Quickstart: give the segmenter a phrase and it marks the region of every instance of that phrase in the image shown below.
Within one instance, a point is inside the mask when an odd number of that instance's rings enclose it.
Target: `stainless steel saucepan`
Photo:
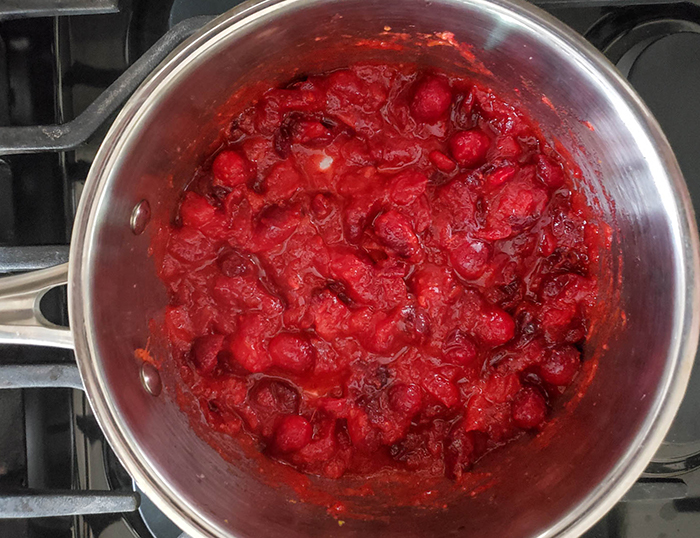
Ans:
[[[662,440],[682,399],[695,353],[699,328],[698,236],[688,192],[672,152],[656,121],[628,84],[596,50],[562,24],[528,4],[514,0],[271,0],[244,4],[217,19],[173,52],[129,100],[109,131],[89,173],[75,223],[69,265],[0,280],[0,341],[74,348],[85,388],[98,420],[116,454],[143,491],[168,517],[193,536],[250,537],[363,536],[479,536],[483,538],[577,536],[611,508],[640,474]],[[477,471],[492,474],[493,485],[479,495],[464,496],[442,508],[387,507],[381,518],[362,520],[347,518],[341,527],[320,505],[288,501],[295,496],[284,486],[272,487],[245,458],[228,462],[197,436],[167,390],[157,397],[144,390],[135,349],[146,346],[149,319],[159,319],[167,300],[147,250],[154,232],[174,214],[178,194],[239,101],[251,97],[244,89],[283,81],[301,73],[327,70],[365,59],[415,62],[469,73],[474,67],[470,52],[484,65],[474,74],[514,100],[541,123],[546,137],[556,137],[582,169],[582,188],[600,201],[600,211],[614,223],[610,249],[612,293],[620,298],[607,323],[615,328],[605,346],[598,346],[598,371],[577,407],[548,442],[516,442],[480,462]],[[40,315],[37,304],[43,291],[68,280],[70,329],[52,326]],[[397,33],[412,36],[402,47],[386,46]]]

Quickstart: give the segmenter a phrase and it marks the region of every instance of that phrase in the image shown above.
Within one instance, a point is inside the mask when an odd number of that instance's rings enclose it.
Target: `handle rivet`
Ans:
[[[146,200],[141,200],[134,208],[131,215],[130,224],[132,232],[136,235],[142,234],[150,220],[151,216],[151,211],[149,202]]]
[[[160,375],[156,367],[153,364],[145,362],[141,367],[140,375],[142,384],[148,393],[154,396],[158,396],[162,391],[162,383]]]

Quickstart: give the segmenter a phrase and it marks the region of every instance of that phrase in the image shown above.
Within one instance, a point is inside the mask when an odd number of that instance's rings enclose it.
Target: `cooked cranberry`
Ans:
[[[278,206],[270,206],[261,213],[259,221],[254,233],[254,237],[253,250],[257,252],[268,250],[278,245],[286,240],[295,230],[299,223],[299,215],[295,210]]]
[[[543,380],[553,385],[560,386],[568,386],[573,380],[581,365],[580,352],[574,347],[570,345],[565,345],[554,348],[550,351],[540,366],[540,374]]]
[[[459,401],[459,392],[456,386],[451,381],[440,374],[432,373],[423,378],[422,382],[425,389],[447,407],[454,407]]]
[[[276,203],[288,200],[301,186],[301,176],[290,161],[285,160],[274,166],[267,175],[264,181],[264,191],[268,200]]]
[[[435,165],[438,170],[449,173],[456,169],[456,163],[441,151],[435,150],[430,152],[429,157],[432,163]]]
[[[234,187],[241,184],[244,184],[253,177],[251,166],[241,154],[236,151],[230,150],[223,150],[215,158],[212,165],[212,171],[214,178],[213,182],[214,186]]]
[[[192,350],[192,357],[199,374],[206,375],[214,371],[218,363],[218,354],[222,349],[225,336],[216,334],[199,337],[194,343]]]
[[[475,129],[473,130],[456,132],[450,139],[449,144],[450,152],[453,158],[462,166],[472,168],[479,166],[485,161],[487,152],[490,146],[490,140],[488,136],[480,130]]]
[[[314,147],[318,147],[327,144],[332,137],[332,133],[321,121],[306,120],[297,122],[294,129],[293,142]]]
[[[533,429],[538,427],[545,419],[547,412],[547,408],[546,403],[542,395],[535,388],[523,388],[516,396],[513,402],[512,411],[513,420],[518,427],[524,429]]]
[[[565,179],[563,170],[560,164],[555,162],[550,158],[540,153],[537,157],[537,176],[546,186],[553,189],[561,187],[564,183]]]
[[[496,143],[496,156],[501,158],[510,159],[508,158],[514,159],[519,157],[522,155],[523,151],[519,143],[511,136],[505,136],[498,139]]]
[[[450,88],[446,80],[440,77],[432,76],[424,79],[417,84],[411,105],[411,111],[414,117],[420,121],[433,122],[445,116],[451,104],[452,97]]]
[[[275,445],[281,452],[292,452],[297,451],[303,448],[311,442],[313,431],[309,422],[303,417],[299,415],[287,415],[281,421],[275,432]]]
[[[188,401],[194,402],[193,418],[226,435],[251,437],[267,454],[303,472],[333,480],[345,475],[374,476],[394,468],[461,479],[481,456],[527,430],[538,430],[581,368],[581,354],[598,305],[598,266],[604,267],[605,224],[578,191],[563,159],[545,142],[536,123],[478,82],[436,71],[417,74],[409,67],[370,63],[304,77],[254,96],[255,102],[237,116],[221,136],[230,146],[200,160],[213,165],[195,172],[170,227],[155,235],[152,251],[169,299],[164,318],[164,334]]]
[[[300,374],[308,371],[313,368],[314,362],[314,353],[313,348],[306,338],[300,335],[287,333],[280,333],[271,340],[268,349],[274,365],[292,373]]]
[[[185,196],[180,209],[180,214],[183,225],[200,229],[212,221],[216,214],[216,208],[211,205],[204,197],[192,192],[188,192]]]
[[[408,170],[399,174],[392,180],[391,189],[391,198],[393,202],[399,205],[409,205],[426,192],[428,182],[428,178],[422,173],[412,170]]]
[[[389,403],[392,409],[408,417],[412,417],[421,409],[422,395],[420,387],[413,384],[404,384],[400,383],[392,386],[389,393]]]
[[[491,247],[485,242],[478,240],[472,240],[470,241],[465,241],[451,250],[450,257],[450,261],[456,272],[461,276],[467,280],[473,280],[477,279],[484,273],[491,255]]]
[[[315,216],[320,219],[325,219],[331,214],[332,210],[332,206],[329,199],[328,195],[320,193],[315,195],[311,203],[311,208]]]
[[[478,337],[489,344],[495,346],[504,344],[513,338],[515,330],[515,324],[511,316],[506,312],[500,308],[488,306],[480,313],[475,330]]]
[[[264,340],[265,334],[267,329],[263,317],[259,315],[250,315],[241,319],[238,329],[231,342],[230,351],[235,361],[249,372],[261,372],[269,367],[271,360],[265,349]]]
[[[238,252],[234,250],[228,250],[219,255],[218,261],[222,274],[228,277],[233,277],[245,275],[249,275],[253,273],[253,264],[249,259]]]
[[[391,210],[377,217],[374,223],[374,230],[381,242],[401,256],[408,258],[414,257],[420,253],[420,242],[414,231],[411,223],[406,217],[394,210]]]
[[[485,179],[487,186],[492,189],[499,187],[514,177],[517,171],[516,167],[512,165],[506,165],[496,169],[487,175]]]
[[[472,364],[477,357],[477,346],[471,338],[460,331],[456,331],[446,340],[443,346],[443,360],[450,363],[462,366],[468,366]]]
[[[463,425],[458,423],[453,428],[445,444],[445,460],[446,474],[450,477],[459,479],[479,457],[483,455],[486,450],[488,438],[487,434],[477,430],[465,431]]]
[[[250,398],[251,402],[258,410],[265,409],[269,412],[280,414],[297,414],[299,407],[299,401],[300,397],[297,389],[287,382],[267,377],[264,377],[259,379],[250,390]]]

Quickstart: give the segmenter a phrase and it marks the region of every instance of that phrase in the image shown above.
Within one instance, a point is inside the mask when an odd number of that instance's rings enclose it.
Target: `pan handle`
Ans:
[[[40,302],[45,293],[55,287],[67,284],[68,276],[68,263],[23,274],[0,278],[0,343],[23,344],[71,349],[74,347],[72,334],[69,328],[56,325],[48,321],[40,311]]]

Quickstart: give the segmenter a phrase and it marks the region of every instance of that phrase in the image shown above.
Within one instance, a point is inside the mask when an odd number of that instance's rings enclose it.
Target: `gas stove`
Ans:
[[[0,275],[47,267],[66,261],[73,218],[85,177],[111,119],[135,88],[175,46],[215,16],[238,4],[239,0],[0,0]],[[0,537],[27,538],[147,538],[180,538],[182,532],[137,490],[107,444],[88,405],[71,351],[0,345],[0,469]],[[700,204],[700,106],[694,94],[700,81],[700,3],[663,0],[542,0],[535,2],[579,32],[618,66],[654,112],[673,146],[695,202]],[[700,367],[696,367],[680,410],[665,441],[643,475],[619,503],[585,536],[589,538],[695,537],[700,533],[700,376]],[[56,289],[42,299],[42,311],[51,322],[67,324],[65,289]]]

